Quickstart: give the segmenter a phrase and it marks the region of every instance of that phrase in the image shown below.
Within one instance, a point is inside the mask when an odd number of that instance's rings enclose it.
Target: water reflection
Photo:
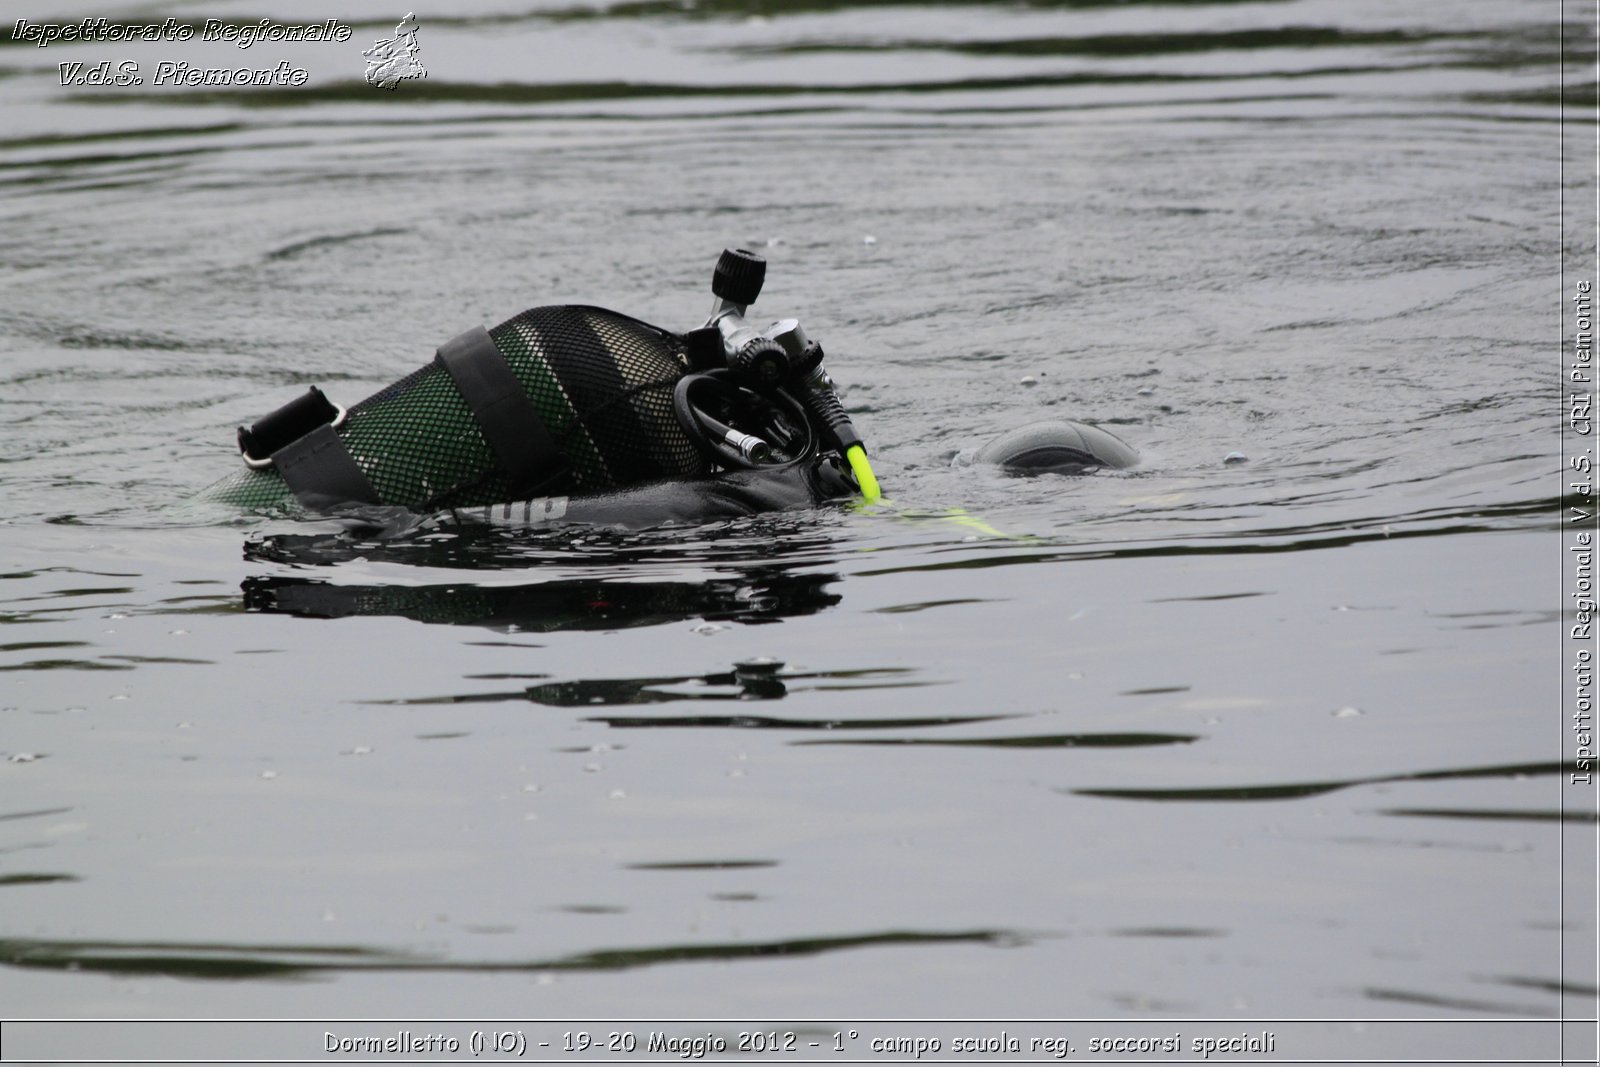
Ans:
[[[842,597],[827,588],[840,579],[835,574],[793,574],[757,567],[730,577],[717,577],[700,582],[569,579],[500,587],[455,583],[414,586],[334,583],[294,576],[254,576],[243,581],[243,604],[248,611],[327,619],[355,616],[399,616],[420,622],[480,626],[510,632],[551,632],[569,630],[609,630],[659,625],[697,618],[753,624],[818,613],[837,604]]]
[[[758,659],[735,664],[732,671],[699,675],[565,681],[534,686],[525,692],[526,699],[549,706],[642,705],[684,700],[776,700],[789,696],[792,687],[799,691],[822,688],[844,689],[901,688],[932,684],[903,677],[914,672],[907,668],[886,668],[833,671],[786,671],[781,661]],[[715,724],[803,723],[808,720],[783,720],[744,715],[661,718],[614,717],[594,720],[618,725]],[[899,724],[914,723],[941,724],[953,721],[983,721],[972,718],[957,720],[942,717],[917,720],[896,720]],[[811,684],[822,680],[834,681],[832,686]],[[678,692],[668,687],[688,687]]]
[[[770,562],[775,566],[796,566],[798,561],[823,564],[835,558],[835,540],[827,523],[816,513],[777,513],[698,526],[635,530],[612,527],[573,525],[542,530],[463,526],[441,531],[415,525],[418,517],[401,509],[376,509],[373,514],[351,517],[335,527],[323,522],[321,531],[254,535],[244,542],[243,553],[246,560],[304,567],[331,567],[357,561],[466,570],[501,570],[553,565],[614,569],[631,564],[701,564]]]
[[[1104,732],[1094,733],[998,736],[994,737],[928,738],[923,737],[820,740],[801,741],[796,744],[839,744],[893,746],[933,746],[1026,749],[1071,748],[1079,747],[1106,748],[1141,747],[1192,743],[1201,739],[1200,735],[1145,732]]]
[[[410,705],[528,702],[553,707],[639,706],[679,701],[740,701],[784,699],[793,692],[828,691],[848,692],[869,689],[921,687],[940,683],[907,678],[913,671],[907,668],[873,668],[824,671],[786,671],[780,661],[760,659],[737,663],[732,671],[703,674],[612,679],[580,679],[543,683],[510,691],[466,693],[382,701],[376,703]],[[826,730],[905,729],[987,722],[1014,717],[1007,715],[954,715],[851,718],[833,717],[809,718],[743,714],[699,714],[667,716],[614,715],[590,717],[587,721],[623,728],[702,727]]]

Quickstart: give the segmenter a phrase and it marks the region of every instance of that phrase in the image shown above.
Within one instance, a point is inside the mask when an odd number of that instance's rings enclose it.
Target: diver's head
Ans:
[[[1044,420],[1027,424],[1002,434],[981,448],[974,457],[975,462],[996,465],[1011,473],[1031,476],[1045,473],[1078,474],[1100,467],[1123,469],[1137,465],[1138,453],[1114,434],[1095,426],[1066,420]]]

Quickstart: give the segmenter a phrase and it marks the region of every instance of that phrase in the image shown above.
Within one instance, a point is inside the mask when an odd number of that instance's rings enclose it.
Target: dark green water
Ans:
[[[1471,1],[1212,3],[626,2],[607,6],[479,3],[416,13],[426,75],[384,92],[362,82],[362,55],[405,11],[373,5],[180,5],[162,16],[345,20],[350,42],[0,44],[0,755],[0,1013],[7,1017],[1481,1019],[1545,1022],[1594,1015],[1594,788],[1571,787],[1563,539],[1562,372],[1566,289],[1594,263],[1593,10]],[[896,510],[832,509],[703,529],[327,547],[334,530],[177,507],[233,466],[232,431],[312,383],[353,402],[418,366],[449,336],[540,303],[595,302],[678,328],[699,324],[717,251],[752,246],[771,261],[758,312],[799,316],[821,340]],[[1088,478],[1014,481],[951,463],[1004,426],[1049,415],[1101,422],[1142,450],[1140,469]],[[306,85],[264,90],[60,85],[59,62],[300,67]],[[1478,1055],[1556,1057],[1555,1026],[1476,1030]],[[21,3],[7,19],[151,18],[145,7]],[[1363,1030],[1330,1021],[1288,1052],[1338,1057]],[[1386,1032],[1383,1056],[1439,1055],[1441,1029]],[[962,507],[1008,538],[939,516]]]

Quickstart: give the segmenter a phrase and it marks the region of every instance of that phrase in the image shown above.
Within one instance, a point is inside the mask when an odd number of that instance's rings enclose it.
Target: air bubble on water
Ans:
[[[692,628],[692,632],[705,636],[709,636],[730,628],[728,625],[704,622]]]
[[[1248,457],[1242,453],[1237,451],[1230,451],[1223,459],[1223,463],[1227,465],[1238,465],[1248,462]]]
[[[592,773],[598,772],[604,770],[604,765],[597,762],[585,763],[583,769],[585,772]]]
[[[272,780],[278,778],[278,772],[274,770],[265,770],[260,773],[259,777],[264,780]]]
[[[1351,718],[1363,716],[1367,713],[1359,708],[1347,705],[1334,710],[1331,714],[1336,718]]]

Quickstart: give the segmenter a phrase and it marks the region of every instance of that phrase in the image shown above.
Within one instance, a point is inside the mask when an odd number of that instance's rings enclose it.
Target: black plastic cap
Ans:
[[[682,336],[685,346],[689,367],[697,372],[725,366],[726,360],[720,331],[715,325],[685,332]]]
[[[725,249],[721,254],[714,270],[711,290],[717,297],[741,306],[747,306],[755,302],[764,282],[766,263],[763,257],[743,249]]]
[[[315,386],[310,386],[308,391],[258,420],[250,428],[238,427],[238,440],[241,453],[252,460],[265,460],[279,449],[297,440],[321,426],[335,422],[340,410]]]

